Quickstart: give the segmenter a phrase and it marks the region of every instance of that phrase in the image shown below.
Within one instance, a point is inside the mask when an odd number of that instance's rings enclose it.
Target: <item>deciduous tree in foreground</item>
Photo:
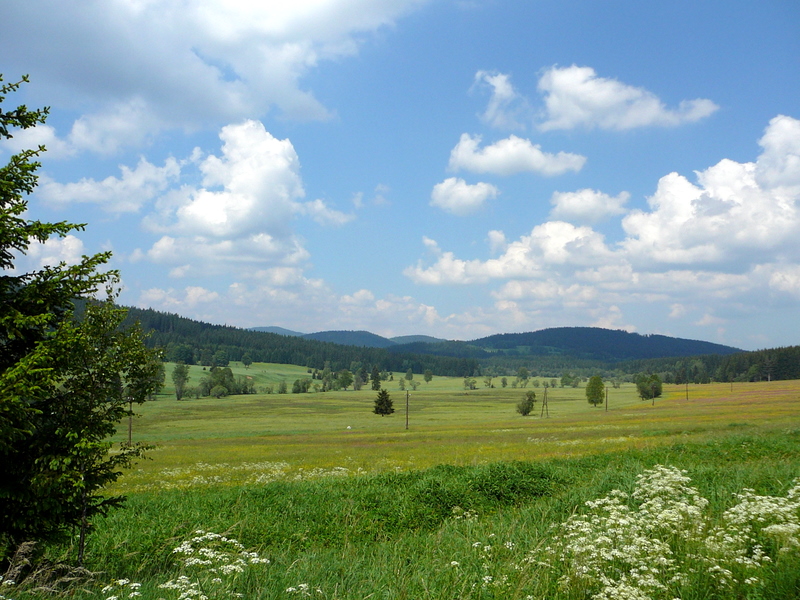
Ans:
[[[111,257],[107,252],[84,258],[76,265],[59,264],[21,273],[14,266],[32,245],[82,229],[83,225],[64,222],[48,223],[26,218],[27,197],[36,187],[37,158],[45,147],[16,153],[0,171],[0,474],[0,565],[20,542],[32,540],[49,540],[76,529],[80,532],[78,560],[82,560],[83,539],[93,516],[121,503],[121,497],[103,497],[101,488],[119,478],[120,470],[143,452],[143,446],[126,444],[111,455],[108,440],[134,403],[145,401],[159,385],[161,366],[156,352],[145,348],[140,329],[120,330],[125,312],[113,306],[118,273],[97,270]],[[47,109],[30,111],[24,105],[6,112],[1,109],[6,95],[17,90],[22,83],[3,84],[0,76],[0,138],[12,138],[14,130],[31,128],[45,121]],[[76,318],[76,302],[82,314]],[[104,291],[105,300],[95,300]]]

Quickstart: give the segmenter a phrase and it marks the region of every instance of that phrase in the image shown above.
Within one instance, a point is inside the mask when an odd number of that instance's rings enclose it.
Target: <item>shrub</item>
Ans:
[[[536,395],[535,392],[528,390],[523,399],[518,403],[516,408],[517,412],[523,416],[526,416],[530,414],[534,408]]]

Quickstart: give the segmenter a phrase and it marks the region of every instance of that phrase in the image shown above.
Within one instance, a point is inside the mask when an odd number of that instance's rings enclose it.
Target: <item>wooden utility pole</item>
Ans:
[[[605,391],[605,407],[606,413],[608,410],[608,389],[606,386]]]
[[[542,403],[542,408],[540,418],[544,416],[545,412],[547,413],[547,417],[549,418],[549,412],[548,401],[547,396],[548,388],[544,388],[544,397]]]
[[[409,428],[409,393],[410,392],[406,391],[406,416],[405,429],[408,430]]]

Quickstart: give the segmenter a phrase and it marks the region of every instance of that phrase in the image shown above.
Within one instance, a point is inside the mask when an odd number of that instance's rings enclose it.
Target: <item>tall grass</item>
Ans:
[[[784,496],[800,472],[800,435],[789,432],[753,436],[734,433],[723,439],[536,462],[515,462],[470,466],[441,466],[418,471],[274,481],[263,485],[193,487],[190,494],[180,489],[132,493],[126,508],[96,522],[87,553],[87,568],[102,573],[86,588],[101,598],[100,588],[119,578],[142,584],[138,591],[144,598],[177,598],[178,591],[157,587],[188,573],[174,549],[201,530],[227,535],[269,560],[238,575],[226,589],[251,598],[317,597],[322,598],[581,598],[600,593],[589,582],[564,579],[569,570],[568,552],[555,557],[545,551],[561,533],[557,526],[590,511],[584,503],[609,496],[614,490],[633,495],[639,475],[661,463],[684,469],[700,497],[709,500],[704,515],[710,527],[721,523],[723,512],[738,503],[735,495],[748,487],[761,496]],[[796,598],[800,565],[796,550],[773,555],[775,560],[749,592],[767,593],[770,598]],[[680,592],[683,598],[723,597],[731,588],[715,584],[702,584],[703,574],[693,574]],[[50,548],[51,556],[70,554],[72,547]],[[22,589],[15,598],[41,597]],[[650,589],[650,598],[672,597]]]

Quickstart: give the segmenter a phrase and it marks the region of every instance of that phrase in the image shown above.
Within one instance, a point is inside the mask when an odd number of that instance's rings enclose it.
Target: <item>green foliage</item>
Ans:
[[[194,352],[191,346],[187,344],[177,344],[171,346],[166,353],[166,359],[171,362],[182,363],[189,365],[195,364]]]
[[[605,387],[603,383],[602,377],[595,375],[590,378],[585,389],[587,401],[594,406],[602,404],[605,391]]]
[[[292,394],[303,393],[307,393],[312,386],[312,379],[308,378],[302,378],[295,380],[292,386]]]
[[[81,546],[91,518],[122,502],[120,497],[102,497],[101,490],[120,476],[120,470],[143,452],[143,446],[124,446],[110,455],[108,438],[133,404],[143,402],[160,386],[163,375],[157,352],[146,350],[141,330],[121,328],[125,312],[114,308],[112,287],[119,281],[116,272],[99,273],[98,268],[109,260],[109,252],[83,258],[77,265],[47,266],[33,272],[18,274],[13,261],[34,243],[82,229],[83,225],[26,220],[27,196],[36,188],[38,162],[34,160],[45,147],[13,154],[8,163],[0,169],[0,391],[0,561],[21,541],[53,539],[77,527],[81,534]],[[7,112],[0,110],[0,138],[12,138],[14,129],[26,129],[44,122],[48,109],[29,111],[24,105]],[[105,287],[108,301],[88,303],[80,321],[74,318],[76,300],[92,296]],[[0,85],[0,103],[19,87],[20,83]]]
[[[354,377],[352,373],[347,369],[342,369],[338,374],[337,378],[337,382],[339,387],[345,390],[354,383]]]
[[[212,365],[216,367],[228,367],[229,363],[228,353],[224,349],[220,349],[213,354],[212,361]]]
[[[662,382],[658,374],[649,374],[641,373],[636,376],[635,382],[637,387],[637,392],[642,400],[650,400],[662,396]]]
[[[213,366],[201,380],[198,386],[199,395],[217,397],[226,396],[229,394],[250,394],[255,393],[255,389],[251,379],[246,378],[242,376],[234,377],[233,373],[230,367],[219,367]],[[224,393],[220,392],[224,389]]]
[[[393,402],[387,390],[381,388],[374,402],[374,413],[382,416],[389,415],[395,412],[393,406]]]
[[[516,409],[519,414],[523,416],[528,416],[532,411],[534,407],[536,395],[534,391],[530,390],[525,393],[524,398],[517,404]]]
[[[141,331],[119,329],[125,312],[115,308],[110,299],[102,303],[89,305],[81,322],[64,321],[46,342],[54,365],[49,371],[40,374],[35,404],[28,416],[29,432],[14,444],[14,450],[2,453],[4,510],[0,518],[0,530],[12,545],[28,539],[50,539],[61,535],[73,527],[79,527],[82,540],[94,515],[101,514],[121,503],[122,497],[103,497],[101,490],[121,475],[120,468],[127,467],[146,449],[143,445],[123,445],[111,454],[108,438],[115,433],[117,424],[130,413],[130,405],[146,401],[160,386],[161,369],[157,354],[145,348]]]
[[[221,385],[215,385],[209,390],[209,394],[211,397],[218,398],[224,397],[228,395],[229,391],[225,386]]]
[[[381,388],[381,383],[382,379],[381,373],[377,365],[374,365],[372,371],[370,378],[371,382],[371,387],[373,391],[379,391]]]
[[[177,400],[181,400],[184,395],[186,386],[189,380],[189,367],[183,363],[177,363],[173,369],[171,377],[175,387],[175,391]]]
[[[430,369],[426,369],[424,373],[424,380],[426,383],[430,383],[432,381],[433,377],[433,373]]]

